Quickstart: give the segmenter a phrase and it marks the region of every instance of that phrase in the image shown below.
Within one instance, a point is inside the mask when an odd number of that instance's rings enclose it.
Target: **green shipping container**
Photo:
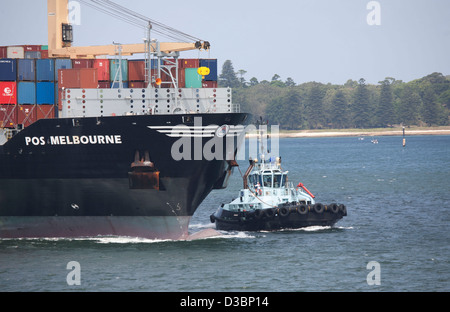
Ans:
[[[202,76],[198,74],[198,68],[185,68],[185,88],[202,88]]]
[[[42,45],[41,47],[41,51],[44,50],[48,50],[48,45]]]
[[[110,60],[110,80],[111,82],[115,80],[115,79],[119,80],[119,72],[118,74],[119,68],[119,60]],[[122,74],[122,81],[128,81],[128,60],[122,60],[122,66],[121,64]],[[116,72],[117,74],[117,79],[116,76]]]

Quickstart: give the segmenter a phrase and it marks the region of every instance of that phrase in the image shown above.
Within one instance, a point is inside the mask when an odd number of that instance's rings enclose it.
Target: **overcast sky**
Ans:
[[[246,71],[246,81],[255,76],[259,80],[269,80],[277,73],[283,81],[290,76],[297,84],[311,81],[342,84],[349,79],[365,78],[369,83],[376,83],[388,76],[407,82],[435,72],[450,75],[450,0],[378,0],[379,8],[368,6],[370,0],[229,0],[225,1],[193,0],[150,1],[146,0],[112,0],[118,3],[162,23],[210,42],[212,46],[211,52],[185,52],[181,57],[217,58],[220,67],[225,60],[231,60],[236,71],[242,69]],[[0,21],[0,46],[19,44],[47,44],[47,25],[46,0],[1,0]],[[114,41],[124,43],[141,43],[145,35],[144,31],[85,6],[81,5],[80,19],[81,25],[74,27],[74,46],[110,44]],[[172,41],[155,35],[162,42]]]

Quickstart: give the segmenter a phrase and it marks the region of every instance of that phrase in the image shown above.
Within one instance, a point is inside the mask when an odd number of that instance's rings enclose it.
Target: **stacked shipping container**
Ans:
[[[15,127],[16,123],[17,90],[17,84],[16,80],[17,72],[17,61],[14,59],[1,59],[0,62],[0,127]],[[2,53],[7,54],[7,50],[6,47]]]
[[[20,46],[0,47],[0,127],[16,128],[19,125],[27,126],[33,123],[40,118],[54,118],[55,92],[55,60],[48,59],[48,47],[39,45],[27,45],[25,46]],[[64,67],[71,60],[61,60],[57,65]]]
[[[24,46],[16,46],[0,47],[0,127],[14,128],[18,125],[28,126],[40,118],[54,118],[57,114],[56,105],[61,103],[60,96],[64,88],[118,88],[118,84],[112,82],[119,79],[119,67],[122,72],[122,82],[124,88],[146,88],[145,60],[129,60],[123,59],[121,64],[117,59],[48,59],[48,46],[42,45],[26,45]],[[180,88],[217,88],[217,59],[178,59],[178,84]],[[157,87],[154,82],[157,77],[157,60],[151,60],[151,72],[149,80],[153,82],[153,87]],[[163,82],[162,87],[169,87],[171,80],[169,75],[162,73],[161,78]],[[210,67],[210,74],[204,77],[198,74],[198,67]],[[168,60],[165,64],[173,64],[173,60]],[[171,72],[175,77],[175,68]]]

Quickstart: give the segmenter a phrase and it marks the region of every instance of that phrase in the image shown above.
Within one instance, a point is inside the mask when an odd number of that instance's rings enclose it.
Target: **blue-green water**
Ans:
[[[290,172],[290,181],[304,183],[320,202],[338,201],[346,204],[349,215],[332,227],[315,227],[298,230],[254,233],[246,232],[225,233],[222,237],[191,241],[156,241],[128,238],[98,238],[75,240],[0,240],[0,291],[206,291],[230,292],[241,291],[450,291],[450,136],[407,136],[407,146],[402,148],[402,137],[378,137],[379,144],[371,144],[369,139],[360,142],[357,138],[318,138],[280,139],[280,147],[284,168]],[[209,221],[209,216],[220,204],[236,197],[242,184],[239,171],[235,170],[229,189],[213,192],[198,209],[191,222],[191,232],[214,226]],[[71,260],[80,263],[80,285],[68,285],[66,278],[72,271],[66,266]],[[374,273],[379,285],[369,285],[366,278]],[[379,263],[379,271],[367,266],[372,261]],[[241,160],[241,172],[245,171],[247,163]]]

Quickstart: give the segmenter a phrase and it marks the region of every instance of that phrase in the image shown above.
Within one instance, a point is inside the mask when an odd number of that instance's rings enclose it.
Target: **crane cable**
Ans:
[[[132,25],[140,28],[147,29],[150,24],[154,32],[165,37],[179,41],[185,41],[189,42],[192,41],[201,42],[201,39],[178,30],[142,15],[109,0],[78,0],[87,6]]]

